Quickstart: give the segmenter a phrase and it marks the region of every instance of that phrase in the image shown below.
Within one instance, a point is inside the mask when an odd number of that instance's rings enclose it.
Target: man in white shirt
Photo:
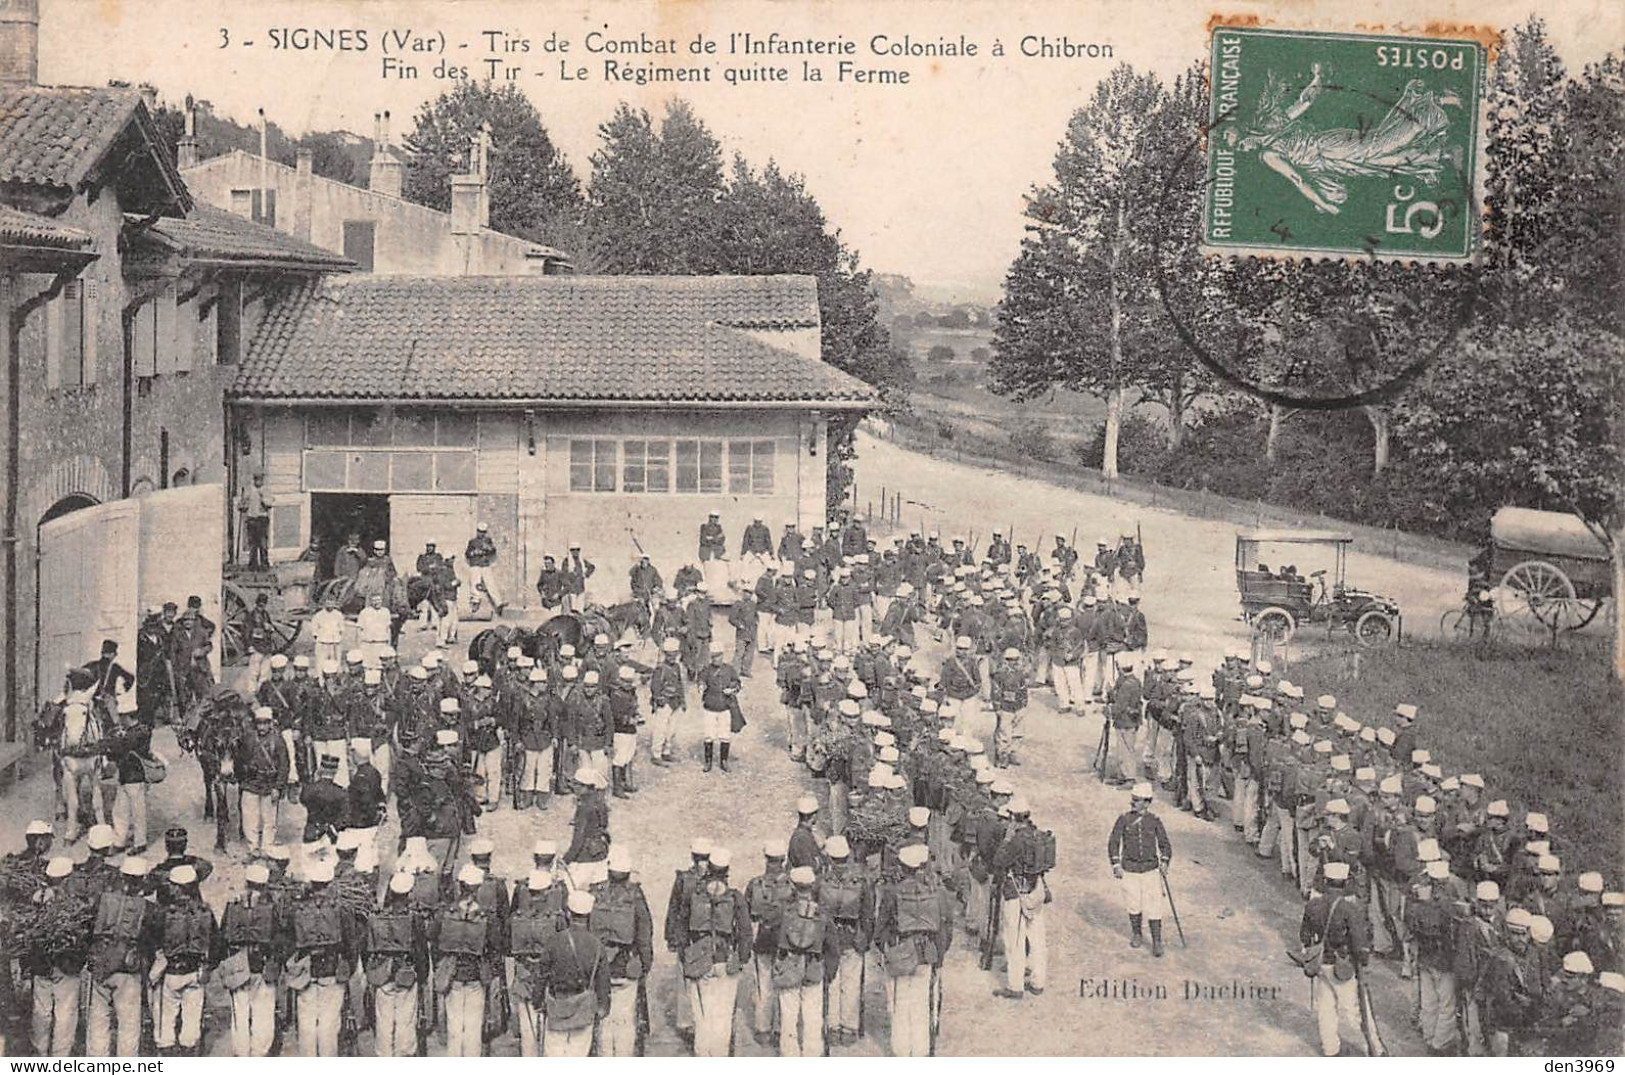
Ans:
[[[342,661],[345,631],[345,617],[334,599],[330,597],[323,603],[322,608],[311,617],[310,624],[315,644],[315,656],[313,667],[319,672],[328,663],[338,664]]]
[[[364,664],[367,669],[380,668],[381,650],[391,645],[392,616],[389,609],[385,607],[383,595],[375,593],[369,596],[367,606],[358,614],[357,621]]]

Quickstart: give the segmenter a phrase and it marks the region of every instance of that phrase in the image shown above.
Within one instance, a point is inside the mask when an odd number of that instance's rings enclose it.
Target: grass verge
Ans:
[[[1293,665],[1291,677],[1312,699],[1319,688],[1333,691],[1341,708],[1368,723],[1405,700],[1420,706],[1418,739],[1448,775],[1476,771],[1485,777],[1490,798],[1507,798],[1516,823],[1525,808],[1547,812],[1569,876],[1587,869],[1602,870],[1612,888],[1625,876],[1625,784],[1621,777],[1625,748],[1625,693],[1609,674],[1610,661],[1595,640],[1573,640],[1561,650],[1498,646],[1482,652],[1467,646],[1420,642],[1362,652],[1357,666],[1338,653],[1306,657]]]

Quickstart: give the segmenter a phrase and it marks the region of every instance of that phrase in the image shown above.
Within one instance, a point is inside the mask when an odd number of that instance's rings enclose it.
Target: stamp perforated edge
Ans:
[[[1485,210],[1488,171],[1489,91],[1489,67],[1499,56],[1503,38],[1501,31],[1472,24],[1429,23],[1422,26],[1351,23],[1347,28],[1331,28],[1251,15],[1228,16],[1215,13],[1206,23],[1209,44],[1204,63],[1204,77],[1211,102],[1214,76],[1214,35],[1225,29],[1290,32],[1356,39],[1401,37],[1419,41],[1475,45],[1479,48],[1478,82],[1472,144],[1470,148],[1471,169],[1470,210],[1477,218],[1477,227],[1467,229],[1468,248],[1465,254],[1386,253],[1372,249],[1281,247],[1247,244],[1214,244],[1206,242],[1208,199],[1203,198],[1202,231],[1196,252],[1204,258],[1250,258],[1309,263],[1349,262],[1368,263],[1375,261],[1410,266],[1457,268],[1480,263],[1489,226]],[[1207,184],[1210,127],[1201,133],[1199,148],[1204,166],[1203,188]]]

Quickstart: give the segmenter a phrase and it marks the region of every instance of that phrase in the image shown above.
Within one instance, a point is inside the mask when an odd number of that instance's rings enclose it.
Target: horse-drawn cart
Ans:
[[[1613,594],[1609,551],[1578,517],[1569,514],[1505,506],[1497,511],[1490,522],[1489,577],[1500,587],[1495,603],[1498,616],[1527,629],[1578,630],[1590,623]]]
[[[296,562],[262,570],[251,570],[238,565],[227,565],[222,583],[220,639],[222,664],[236,664],[248,658],[247,619],[260,594],[267,594],[275,651],[282,654],[292,647],[314,609],[309,601],[312,563]]]

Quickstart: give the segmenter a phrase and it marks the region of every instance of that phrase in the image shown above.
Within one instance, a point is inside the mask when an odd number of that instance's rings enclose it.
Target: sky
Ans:
[[[601,124],[622,100],[655,112],[674,94],[689,98],[725,149],[802,174],[830,220],[870,269],[909,276],[931,297],[993,302],[1021,240],[1023,197],[1046,179],[1070,113],[1085,103],[1096,81],[1119,62],[1171,79],[1206,53],[1211,6],[1187,0],[1096,0],[1086,3],[961,0],[750,0],[612,0],[588,5],[574,0],[90,0],[41,0],[41,82],[98,86],[112,79],[153,83],[166,101],[191,93],[212,103],[216,112],[249,122],[259,107],[289,133],[340,128],[371,136],[374,113],[389,109],[397,143],[420,107],[451,84],[433,76],[437,63],[468,67],[477,78],[488,58],[515,69],[550,133],[585,182]],[[1286,28],[1352,30],[1452,22],[1506,28],[1526,18],[1531,0],[1285,0],[1227,3],[1218,10]],[[1625,47],[1625,6],[1602,0],[1542,4],[1551,38],[1572,71]],[[826,81],[804,81],[801,56],[755,57],[727,54],[729,33],[774,34],[793,40],[841,38],[855,47],[850,56],[812,57]],[[709,83],[639,85],[605,78],[606,60],[623,65],[711,66]],[[677,55],[589,52],[588,33],[618,42],[673,41]],[[1020,55],[1023,37],[1093,46],[1100,55],[1045,58]],[[882,47],[975,44],[977,55],[876,56],[871,39],[884,34]],[[350,30],[347,49],[273,47],[317,30]],[[724,68],[785,67],[788,81],[727,84]],[[838,79],[842,58],[856,70],[908,71],[908,84]],[[445,54],[402,52],[391,43],[416,38],[445,43]],[[416,80],[384,75],[389,60],[416,66]],[[712,56],[689,51],[698,34],[718,43]],[[522,37],[529,40],[528,53],[489,45]],[[1007,55],[990,55],[997,40]]]

